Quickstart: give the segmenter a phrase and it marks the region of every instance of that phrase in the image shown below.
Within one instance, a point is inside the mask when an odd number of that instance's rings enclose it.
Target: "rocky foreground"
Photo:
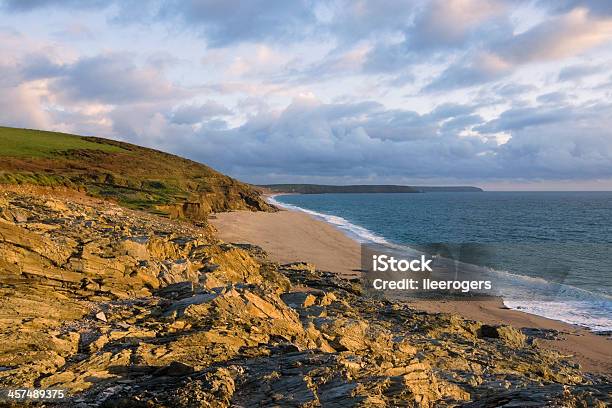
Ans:
[[[18,190],[0,195],[0,390],[17,387],[68,389],[68,401],[37,403],[46,406],[112,407],[389,406],[439,407],[604,407],[611,402],[610,376],[582,373],[578,365],[560,355],[537,347],[537,332],[522,332],[507,326],[493,327],[451,315],[419,313],[403,304],[365,297],[358,281],[345,281],[306,264],[279,265],[269,262],[258,247],[220,243],[209,226],[170,220],[77,195],[60,198]]]

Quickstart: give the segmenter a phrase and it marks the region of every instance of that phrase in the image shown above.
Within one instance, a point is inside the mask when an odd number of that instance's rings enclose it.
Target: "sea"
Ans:
[[[334,194],[275,195],[271,199],[272,203],[290,209],[302,211],[331,224],[361,243],[420,249],[446,247],[462,262],[478,266],[500,283],[502,300],[507,307],[585,327],[595,331],[612,331],[612,192],[438,192],[434,193]]]

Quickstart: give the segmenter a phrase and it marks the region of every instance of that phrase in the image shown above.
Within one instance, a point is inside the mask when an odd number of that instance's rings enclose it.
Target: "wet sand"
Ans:
[[[271,213],[240,211],[212,215],[210,221],[218,229],[220,238],[228,242],[255,244],[262,247],[273,261],[284,263],[305,261],[315,264],[318,269],[334,272],[345,277],[359,277],[360,261],[360,248],[359,244],[334,227],[307,214],[301,212],[284,210],[276,213]],[[491,324],[509,324],[520,328],[524,327],[559,330],[563,339],[558,340],[538,340],[540,345],[574,357],[586,371],[612,373],[612,338],[596,335],[582,328],[557,321],[518,311],[507,309],[499,298],[485,301],[418,301],[410,302],[413,307],[430,312],[456,313],[468,319],[477,320]]]

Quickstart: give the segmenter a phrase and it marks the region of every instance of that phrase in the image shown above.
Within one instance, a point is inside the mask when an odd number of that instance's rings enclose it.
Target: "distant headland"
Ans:
[[[481,188],[470,186],[415,186],[393,185],[330,185],[308,184],[269,184],[258,186],[276,193],[322,194],[327,193],[415,193],[438,192],[483,192]]]

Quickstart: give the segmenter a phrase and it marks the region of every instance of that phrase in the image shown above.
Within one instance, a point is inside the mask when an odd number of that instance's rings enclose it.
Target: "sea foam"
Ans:
[[[365,228],[354,224],[343,218],[338,216],[330,215],[303,208],[289,204],[280,202],[274,198],[276,195],[266,197],[268,202],[276,206],[290,210],[303,212],[328,223],[343,231],[350,237],[361,243],[391,244],[384,237],[380,236]]]

